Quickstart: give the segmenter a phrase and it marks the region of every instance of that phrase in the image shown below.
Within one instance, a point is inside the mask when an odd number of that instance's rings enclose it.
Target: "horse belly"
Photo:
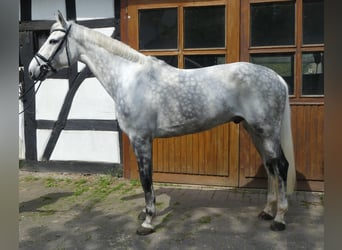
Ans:
[[[226,106],[217,107],[213,107],[214,105],[202,107],[196,113],[195,111],[187,113],[177,112],[167,117],[165,116],[160,117],[157,127],[155,137],[168,137],[177,136],[194,133],[201,132],[231,121],[235,121],[235,118],[239,116],[232,112],[232,109]]]

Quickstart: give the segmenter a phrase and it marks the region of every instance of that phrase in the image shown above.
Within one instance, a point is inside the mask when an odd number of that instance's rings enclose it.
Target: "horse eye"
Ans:
[[[59,41],[56,39],[52,39],[48,41],[50,42],[48,43],[53,44],[57,44]]]

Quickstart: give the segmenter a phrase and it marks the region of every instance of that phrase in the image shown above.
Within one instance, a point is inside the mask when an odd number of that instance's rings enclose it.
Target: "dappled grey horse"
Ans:
[[[152,179],[152,142],[154,138],[176,136],[199,132],[230,121],[241,122],[250,135],[263,160],[268,177],[268,190],[266,206],[259,215],[261,219],[272,220],[271,229],[278,231],[285,229],[284,215],[288,208],[287,195],[294,191],[295,181],[294,157],[287,84],[280,76],[268,68],[245,62],[241,62],[187,70],[175,68],[153,57],[143,55],[123,43],[73,22],[68,23],[59,12],[56,24],[52,24],[50,36],[31,61],[29,68],[30,78],[37,80],[43,80],[49,75],[78,61],[85,63],[115,101],[118,121],[122,129],[128,136],[133,147],[138,163],[140,178],[146,202],[143,212],[144,221],[136,232],[142,235],[153,233],[152,218],[156,215],[155,198]]]

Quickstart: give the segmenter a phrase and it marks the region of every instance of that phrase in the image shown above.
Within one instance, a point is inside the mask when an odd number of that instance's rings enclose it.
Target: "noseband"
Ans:
[[[66,51],[68,63],[69,68],[70,66],[70,60],[68,47],[67,42],[67,37],[71,28],[71,25],[70,25],[67,30],[61,29],[56,29],[52,30],[50,34],[57,31],[64,32],[65,34],[57,48],[52,55],[48,58],[45,57],[38,52],[36,54],[34,57],[38,65],[39,67],[40,65],[40,75],[42,76],[48,72],[50,70],[55,73],[58,71],[53,67],[51,63],[54,58],[58,52],[62,47],[65,42],[66,44]],[[38,58],[44,62],[44,64],[41,64],[38,59]]]

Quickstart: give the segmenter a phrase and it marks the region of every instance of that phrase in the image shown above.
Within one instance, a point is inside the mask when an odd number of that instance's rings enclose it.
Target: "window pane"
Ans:
[[[324,56],[323,52],[315,52],[313,53],[304,53],[302,56],[302,74],[303,72],[302,79],[303,85],[302,90],[302,94],[305,95],[323,95],[324,93],[324,73],[323,69],[324,61]]]
[[[193,68],[198,68],[215,65],[220,64],[224,64],[225,62],[225,55],[190,55],[188,56],[184,56],[184,68],[188,69]]]
[[[168,64],[175,67],[178,67],[178,56],[156,56],[157,58],[162,60]]]
[[[324,43],[324,5],[322,0],[306,0],[303,4],[303,43],[306,44],[319,44]]]
[[[284,3],[271,3],[255,4],[251,4],[251,46],[283,45],[293,45],[295,41],[295,7],[294,2],[288,2]]]
[[[178,49],[177,39],[178,35],[177,14],[177,8],[171,8],[167,9],[159,9],[139,10],[139,49]]]
[[[289,94],[292,95],[294,94],[294,56],[291,54],[259,54],[257,55],[252,55],[251,58],[251,62],[257,64],[265,66],[272,69],[282,76],[287,83],[289,88]]]
[[[213,6],[207,7],[192,7],[184,8],[184,48],[204,48],[225,47],[225,6]]]

